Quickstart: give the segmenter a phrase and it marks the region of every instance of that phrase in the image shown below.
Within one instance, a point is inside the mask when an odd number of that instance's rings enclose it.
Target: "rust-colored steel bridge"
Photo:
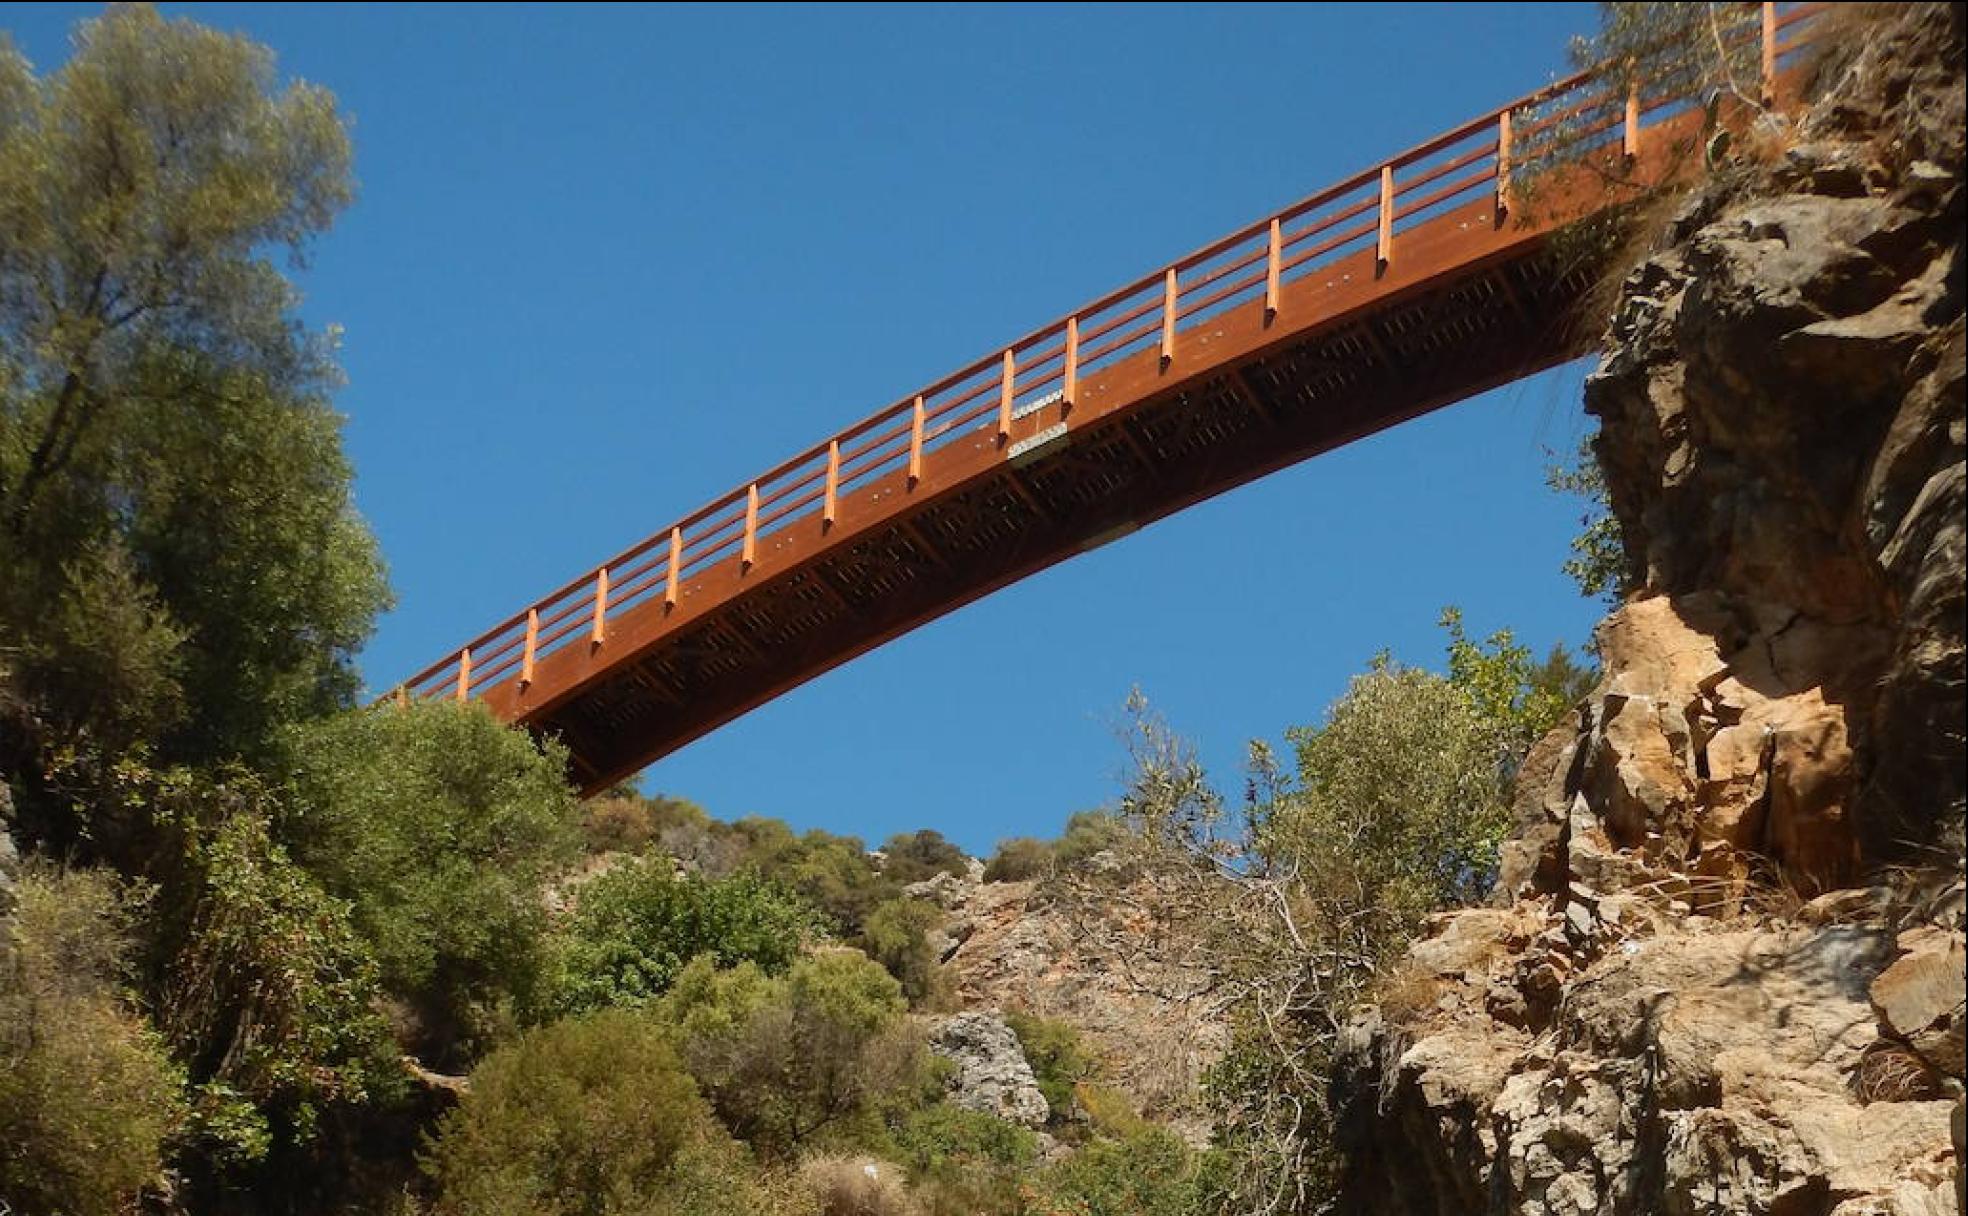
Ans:
[[[563,740],[583,792],[596,792],[754,707],[935,617],[1208,497],[1392,425],[1549,367],[1581,352],[1570,311],[1597,270],[1549,239],[1565,224],[1628,201],[1696,156],[1718,105],[1615,83],[1614,73],[1581,73],[1481,116],[1224,237],[1013,342],[803,451],[554,591],[404,683],[398,697],[481,697],[496,715]],[[1823,5],[1763,5],[1738,36],[1761,43],[1763,102],[1774,100]]]

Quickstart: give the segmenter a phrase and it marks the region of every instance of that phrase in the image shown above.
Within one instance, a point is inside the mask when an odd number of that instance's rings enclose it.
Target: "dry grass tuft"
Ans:
[[[1853,1077],[1853,1090],[1861,1103],[1919,1101],[1931,1100],[1944,1096],[1944,1087],[1938,1072],[1919,1056],[1899,1043],[1881,1042],[1868,1049],[1861,1058]]]
[[[823,1156],[809,1159],[800,1166],[799,1179],[818,1203],[817,1216],[920,1216],[921,1210],[908,1193],[901,1170],[896,1166],[867,1157]]]

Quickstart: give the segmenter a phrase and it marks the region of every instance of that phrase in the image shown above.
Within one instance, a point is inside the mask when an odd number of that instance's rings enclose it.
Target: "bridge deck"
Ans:
[[[1704,117],[1681,97],[1611,96],[1584,73],[1494,111],[1234,233],[1019,340],[820,443],[573,581],[407,682],[402,695],[480,697],[500,716],[563,739],[584,792],[597,791],[767,700],[914,627],[1039,570],[1260,475],[1565,360],[1580,350],[1573,306],[1598,269],[1552,246],[1551,234],[1578,217],[1623,203],[1688,162]],[[1761,34],[1767,90],[1809,36],[1799,26],[1823,6],[1764,7]],[[1198,594],[1175,579],[1143,594]]]

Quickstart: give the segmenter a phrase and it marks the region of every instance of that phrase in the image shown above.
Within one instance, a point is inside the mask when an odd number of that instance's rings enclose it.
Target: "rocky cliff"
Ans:
[[[1586,403],[1602,423],[1598,452],[1632,561],[1635,593],[1600,626],[1603,681],[1570,723],[1537,746],[1523,768],[1497,906],[1439,917],[1405,963],[1401,1005],[1371,1011],[1353,1027],[1337,1090],[1351,1165],[1341,1211],[1371,1214],[1935,1214],[1963,1211],[1959,1174],[1963,1040],[1964,591],[1963,40],[1959,5],[1878,6],[1839,29],[1802,113],[1687,194],[1622,289]]]
[[[1071,892],[1031,881],[944,884],[939,899],[950,915],[946,967],[956,1001],[966,1009],[1011,1009],[1070,1023],[1101,1062],[1103,1079],[1155,1119],[1167,1123],[1197,1145],[1207,1141],[1210,1126],[1199,1095],[1199,1078],[1225,1049],[1230,1034],[1200,945],[1168,923],[1151,890],[1122,883],[1100,890],[1098,899],[1075,900]]]

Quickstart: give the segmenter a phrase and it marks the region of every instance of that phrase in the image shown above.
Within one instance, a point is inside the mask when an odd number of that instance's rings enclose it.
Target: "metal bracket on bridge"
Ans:
[[[1007,453],[1007,458],[1014,467],[1022,467],[1036,460],[1044,449],[1065,438],[1067,434],[1067,424],[1061,421],[1011,445]]]

